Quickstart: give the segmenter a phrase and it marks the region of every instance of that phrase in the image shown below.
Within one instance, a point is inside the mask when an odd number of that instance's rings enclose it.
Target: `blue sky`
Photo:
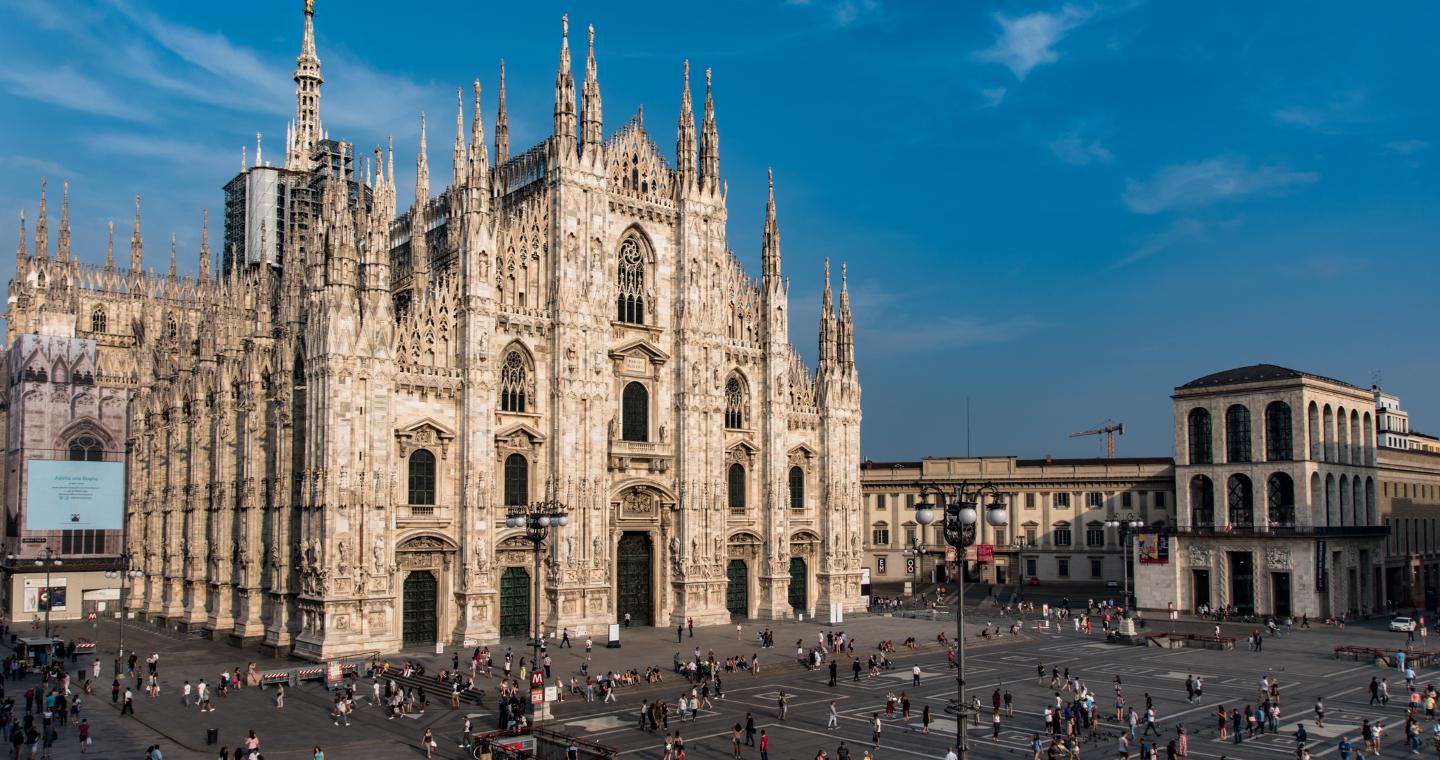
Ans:
[[[864,455],[876,459],[965,454],[965,397],[971,397],[973,454],[1088,456],[1102,452],[1103,440],[1065,437],[1113,418],[1127,424],[1121,455],[1171,454],[1170,390],[1193,377],[1237,365],[1268,361],[1368,386],[1376,371],[1411,411],[1416,429],[1440,433],[1440,369],[1433,320],[1440,247],[1439,4],[1261,3],[796,1],[685,5],[673,3],[371,3],[318,0],[316,20],[325,84],[320,111],[331,133],[367,148],[395,135],[402,207],[409,202],[420,111],[430,112],[431,175],[437,188],[448,181],[455,88],[480,77],[491,128],[498,58],[505,57],[514,152],[540,140],[549,131],[561,13],[569,12],[577,48],[594,23],[608,133],[641,107],[656,143],[673,151],[683,58],[714,71],[723,174],[730,184],[730,245],[757,272],[766,166],[774,166],[787,275],[792,276],[792,338],[813,361],[822,260],[849,261],[865,400]],[[230,4],[3,0],[0,11],[0,240],[13,241],[19,208],[33,223],[41,176],[49,177],[53,231],[62,179],[71,180],[75,248],[82,260],[103,261],[106,219],[114,219],[124,261],[134,192],[143,194],[147,265],[165,268],[170,230],[178,234],[182,269],[194,271],[202,208],[219,209],[221,190],[261,131],[266,159],[280,160],[302,22],[300,0]]]

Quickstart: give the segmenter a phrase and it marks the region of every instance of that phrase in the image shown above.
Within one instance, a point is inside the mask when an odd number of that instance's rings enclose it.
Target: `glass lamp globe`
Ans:
[[[916,521],[922,525],[929,525],[933,523],[935,519],[935,514],[933,509],[926,505],[916,511]]]
[[[1008,524],[1008,516],[1006,510],[1002,507],[993,505],[988,511],[986,517],[987,522],[994,527],[1000,527]]]
[[[969,526],[977,523],[979,517],[978,512],[973,505],[967,503],[959,510],[958,515],[959,522],[963,525]]]

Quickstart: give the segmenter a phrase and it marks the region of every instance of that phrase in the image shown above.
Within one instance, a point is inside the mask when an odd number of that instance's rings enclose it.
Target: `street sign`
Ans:
[[[916,571],[916,561],[914,557],[906,557],[906,574],[914,574]]]
[[[97,614],[94,612],[89,612],[86,617],[87,621],[97,621]]]
[[[979,544],[977,547],[977,560],[980,562],[994,562],[994,545],[990,544]]]
[[[543,673],[537,670],[537,671],[531,673],[531,685],[532,689],[542,688],[544,685]]]
[[[544,690],[536,688],[531,690],[531,704],[542,704],[544,700]]]

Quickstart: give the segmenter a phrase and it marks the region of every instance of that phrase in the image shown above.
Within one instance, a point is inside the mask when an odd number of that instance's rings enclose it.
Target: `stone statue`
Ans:
[[[717,557],[722,556],[723,546],[723,539],[718,535],[716,535],[713,540],[714,544],[714,552]]]
[[[613,417],[609,420],[608,427],[608,438],[614,441],[617,437],[617,420]]]
[[[483,569],[487,567],[487,539],[483,536],[476,538],[475,549],[476,564],[478,568]]]
[[[679,540],[677,536],[672,535],[669,544],[669,551],[672,556],[677,556],[680,548]]]
[[[338,560],[337,566],[339,575],[344,576],[348,574],[349,568],[349,543],[348,539],[342,539],[336,547]]]
[[[566,536],[566,557],[573,557],[575,553],[575,536]]]
[[[659,435],[661,443],[668,443],[668,431],[666,425],[662,424],[659,428]]]
[[[603,539],[598,535],[593,538],[593,545],[592,549],[594,558],[599,559],[603,559],[604,555],[604,546]]]
[[[385,546],[383,537],[377,536],[374,540],[372,547],[372,556],[374,568],[377,574],[381,572],[384,566],[384,556]]]

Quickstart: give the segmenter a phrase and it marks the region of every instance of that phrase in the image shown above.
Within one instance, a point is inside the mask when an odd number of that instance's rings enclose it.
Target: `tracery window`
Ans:
[[[1253,528],[1254,505],[1252,483],[1246,475],[1237,474],[1231,476],[1228,481],[1228,497],[1229,519],[1231,526],[1235,528]]]
[[[92,436],[82,436],[71,440],[69,444],[68,459],[72,461],[101,461],[103,452],[100,442]]]
[[[805,481],[804,470],[798,466],[792,466],[789,471],[789,485],[790,507],[794,510],[803,510],[805,506]]]
[[[523,455],[517,453],[508,455],[504,464],[504,506],[525,506],[528,501],[528,461]]]
[[[1290,406],[1284,401],[1274,401],[1266,407],[1266,461],[1290,461],[1293,455],[1292,436],[1292,418]]]
[[[638,242],[633,239],[627,239],[621,244],[618,271],[618,321],[633,324],[644,324],[645,303],[644,284],[644,258]]]
[[[425,449],[418,449],[410,455],[408,463],[408,505],[434,505],[436,492],[436,460],[433,453]]]
[[[1294,485],[1289,475],[1285,473],[1275,473],[1268,478],[1267,491],[1267,508],[1268,518],[1271,527],[1294,527],[1295,521]]]
[[[1213,462],[1211,440],[1212,436],[1211,419],[1208,410],[1201,408],[1195,408],[1188,414],[1188,434],[1189,464],[1209,464]]]
[[[519,351],[511,351],[507,355],[501,367],[500,388],[501,397],[500,402],[501,411],[521,413],[526,412],[528,383],[527,368],[524,360]]]
[[[744,388],[738,377],[732,377],[727,380],[725,396],[726,400],[725,413],[725,428],[730,429],[743,429],[745,420],[745,409],[747,400]]]
[[[178,340],[178,324],[173,316],[167,319],[166,334],[166,339],[172,342]]]
[[[90,330],[96,333],[102,333],[106,332],[107,326],[107,316],[104,308],[97,308],[92,312]]]
[[[727,477],[728,503],[731,510],[737,512],[743,512],[746,508],[746,475],[744,466],[738,463],[734,463],[729,466]]]
[[[625,386],[622,396],[622,440],[641,442],[648,441],[649,421],[648,417],[649,407],[648,390],[641,382],[631,382]]]
[[[1240,463],[1251,461],[1251,435],[1250,414],[1248,408],[1239,404],[1234,404],[1227,409],[1225,418],[1227,446],[1227,462]]]

